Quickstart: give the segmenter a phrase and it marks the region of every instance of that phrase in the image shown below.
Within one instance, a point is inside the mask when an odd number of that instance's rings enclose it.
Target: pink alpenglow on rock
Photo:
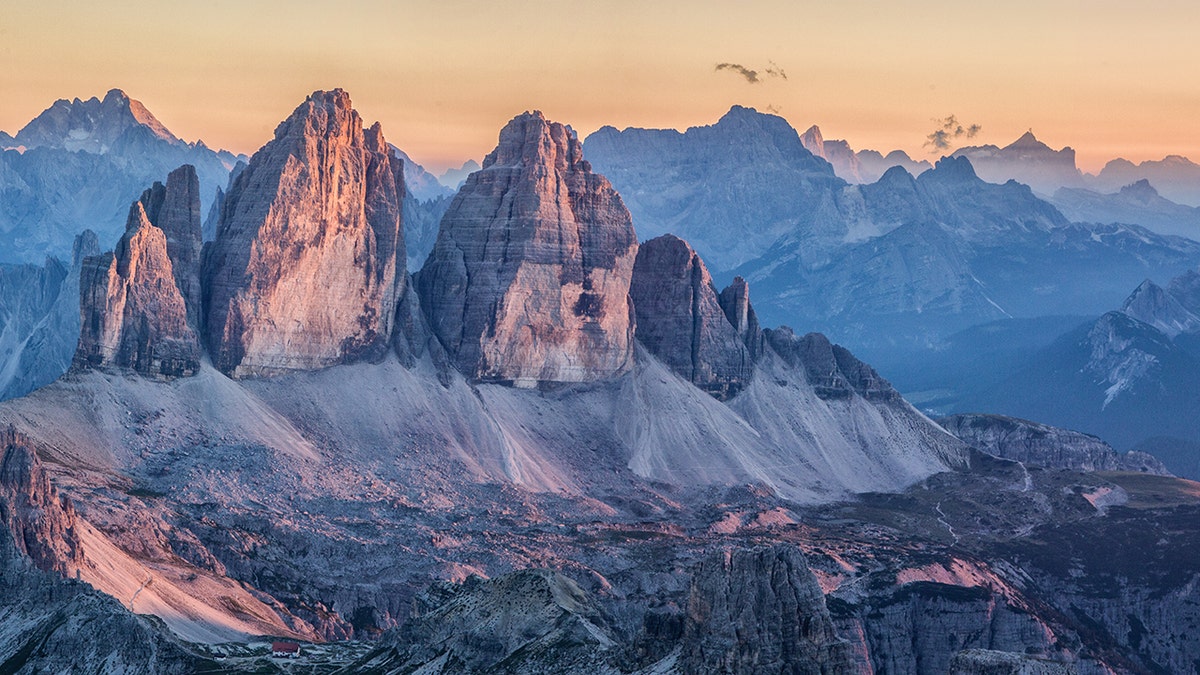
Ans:
[[[206,317],[206,343],[215,366],[234,377],[274,375],[381,357],[390,345],[398,304],[406,289],[405,249],[401,225],[401,205],[405,191],[401,161],[392,158],[378,124],[366,130],[346,91],[315,92],[276,128],[275,138],[260,149],[231,187],[223,205],[215,239],[205,251],[203,265]]]
[[[147,376],[168,378],[191,375],[200,367],[200,347],[196,332],[190,323],[185,299],[177,285],[173,263],[168,254],[168,236],[149,220],[142,200],[131,205],[126,231],[114,251],[84,259],[81,272],[81,333],[74,361],[75,368],[109,368],[130,369]]]
[[[572,129],[547,120],[540,112],[527,112],[513,119],[501,131],[498,147],[484,160],[483,169],[470,175],[442,220],[437,243],[416,281],[423,308],[433,329],[461,372],[471,379],[535,387],[538,383],[596,381],[618,376],[633,367],[634,317],[628,294],[638,245],[630,214],[607,179],[593,172]]]

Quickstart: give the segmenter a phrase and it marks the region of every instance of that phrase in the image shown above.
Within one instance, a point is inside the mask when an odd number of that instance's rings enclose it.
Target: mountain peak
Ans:
[[[817,125],[813,125],[800,136],[802,145],[812,153],[823,158],[826,158],[825,147],[825,143],[821,131]]]
[[[1146,201],[1159,197],[1159,193],[1147,179],[1143,178],[1121,188],[1120,195],[1135,198]]]
[[[139,128],[143,129],[159,140],[175,145],[184,145],[183,141],[176,137],[139,101],[128,96],[123,90],[114,88],[108,91],[102,100],[95,97],[85,100],[77,98],[72,100],[60,99],[23,127],[15,138],[15,143],[29,147],[48,147],[99,154],[104,154],[125,135]]]
[[[536,110],[524,112],[510,120],[500,132],[498,146],[484,159],[483,170],[496,166],[504,167],[527,166],[543,164],[561,171],[579,170],[591,172],[590,164],[584,161],[582,146],[575,132],[569,126],[547,120],[541,111]]]
[[[607,379],[628,371],[634,363],[633,322],[629,300],[630,280],[638,246],[630,214],[607,179],[591,171],[575,132],[534,110],[514,117],[500,132],[498,145],[484,160],[483,169],[470,175],[441,220],[437,243],[416,278],[421,304],[434,332],[461,371],[470,379],[532,386],[542,382],[575,382]]]
[[[387,350],[395,325],[395,304],[406,292],[405,246],[400,224],[405,187],[401,160],[392,157],[379,125],[365,128],[344,89],[311,93],[275,131],[275,138],[258,150],[230,187],[210,251],[204,258],[203,282],[211,291],[205,296],[206,338],[215,366],[234,377],[273,375],[378,357]]]
[[[964,156],[944,156],[935,163],[934,168],[926,172],[923,176],[927,175],[960,181],[976,180],[978,177],[970,160]]]
[[[1003,149],[1003,151],[1046,152],[1054,153],[1055,151],[1043,142],[1037,139],[1032,130],[1028,130],[1015,141]]]

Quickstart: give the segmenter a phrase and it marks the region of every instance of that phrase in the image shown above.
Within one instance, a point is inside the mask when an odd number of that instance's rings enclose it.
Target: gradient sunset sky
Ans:
[[[382,121],[386,137],[428,167],[437,170],[489,152],[503,123],[525,109],[538,109],[585,135],[603,125],[682,128],[713,123],[734,103],[777,112],[800,130],[819,123],[826,138],[846,138],[854,148],[903,149],[916,157],[935,158],[923,144],[936,119],[951,115],[983,129],[970,143],[1008,144],[1029,128],[1049,145],[1076,147],[1082,169],[1095,171],[1115,155],[1138,161],[1175,153],[1200,158],[1200,1],[1056,0],[996,2],[743,2],[594,0],[590,2],[440,2],[205,0],[171,2],[7,0],[0,21],[0,128],[12,134],[56,99],[99,96],[114,86],[141,100],[175,135],[240,152],[252,152],[269,139],[274,127],[313,89],[346,88],[366,121]],[[732,68],[715,69],[724,62],[759,72],[755,84]]]

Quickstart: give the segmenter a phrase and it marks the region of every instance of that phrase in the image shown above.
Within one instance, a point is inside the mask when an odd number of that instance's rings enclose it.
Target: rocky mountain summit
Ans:
[[[1193,270],[1172,279],[1165,288],[1147,279],[1132,292],[1122,305],[1120,311],[1133,318],[1150,325],[1172,338],[1182,334],[1200,332],[1200,272]]]
[[[69,258],[74,237],[87,228],[96,232],[103,247],[113,246],[124,230],[128,206],[145,187],[185,163],[195,167],[202,212],[207,212],[238,158],[229,152],[209,150],[202,142],[187,143],[173,134],[141,103],[119,90],[111,90],[102,98],[59,100],[20,130],[0,154],[0,183],[5,193],[5,208],[0,210],[0,262],[41,262],[47,256]]]
[[[1200,166],[1188,158],[1178,155],[1169,155],[1160,160],[1147,160],[1136,164],[1123,158],[1115,159],[1107,163],[1096,177],[1089,182],[1092,189],[1104,192],[1111,192],[1145,179],[1164,197],[1179,204],[1194,207],[1200,207]]]
[[[415,281],[431,328],[462,372],[474,379],[531,385],[541,382],[577,382],[611,378],[632,368],[634,312],[629,301],[629,284],[638,245],[628,210],[606,178],[593,172],[573,131],[534,112],[515,117],[501,132],[498,147],[485,158],[482,170],[471,174],[444,215],[436,246]]]
[[[963,147],[953,152],[954,156],[968,158],[984,180],[997,183],[1015,180],[1027,185],[1040,194],[1051,195],[1062,187],[1077,188],[1084,186],[1084,178],[1076,165],[1076,154],[1074,149],[1066,147],[1056,151],[1038,139],[1030,129],[1016,140],[1003,148],[993,145]]]
[[[401,161],[394,161],[378,124],[366,130],[345,91],[315,92],[276,129],[275,138],[256,153],[227,193],[215,239],[205,251],[202,274],[205,291],[205,341],[216,367],[235,376],[264,375],[318,368],[383,353],[390,345],[398,300],[404,295],[407,282],[403,236],[400,224],[404,185]]]
[[[133,99],[120,89],[112,89],[101,99],[93,97],[85,101],[77,98],[72,101],[60,99],[21,129],[12,140],[12,144],[27,148],[48,147],[99,154],[104,154],[117,145],[122,137],[131,134],[144,134],[171,145],[182,146],[186,143],[172,134],[140,101]]]

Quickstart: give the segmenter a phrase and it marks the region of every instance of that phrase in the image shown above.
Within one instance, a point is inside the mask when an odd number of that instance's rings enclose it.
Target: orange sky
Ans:
[[[1200,158],[1200,3],[1192,1],[1018,0],[1007,2],[744,2],[593,0],[586,2],[461,2],[190,0],[185,2],[6,0],[0,23],[0,127],[11,134],[58,98],[91,97],[117,86],[143,102],[177,136],[249,153],[268,140],[274,127],[313,89],[343,86],[367,121],[381,120],[388,139],[434,170],[484,155],[506,119],[534,107],[586,134],[602,125],[680,128],[713,122],[733,103],[776,110],[801,131],[816,122],[828,138],[847,138],[855,148],[904,149],[915,156],[932,157],[922,144],[935,118],[953,114],[984,129],[971,143],[1008,144],[1029,127],[1049,145],[1076,147],[1082,168],[1096,171],[1108,158],[1157,159],[1170,152]],[[715,64],[736,63],[761,72],[757,85]],[[763,72],[773,63],[788,74],[786,80]]]

